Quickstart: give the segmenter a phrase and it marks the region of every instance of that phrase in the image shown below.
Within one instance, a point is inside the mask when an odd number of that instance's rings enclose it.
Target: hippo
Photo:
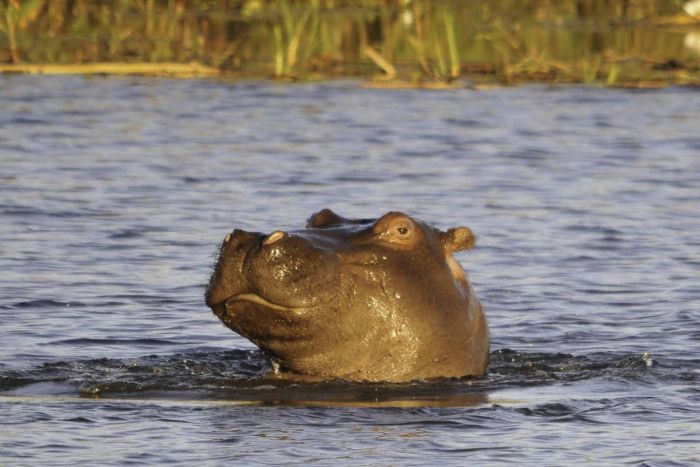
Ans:
[[[468,227],[450,228],[445,232],[400,212],[390,212],[376,219],[347,219],[327,208],[309,217],[304,229],[263,233],[234,230],[224,238],[206,293],[206,303],[226,326],[253,342],[270,357],[277,376],[312,381],[336,379],[363,382],[390,382],[394,383],[484,374],[488,362],[489,330],[481,305],[462,267],[453,257],[453,253],[473,248],[476,238]]]

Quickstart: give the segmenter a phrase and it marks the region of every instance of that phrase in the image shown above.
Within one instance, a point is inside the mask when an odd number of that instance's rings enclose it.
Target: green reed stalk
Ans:
[[[282,27],[278,24],[273,25],[273,32],[275,47],[275,76],[279,77],[283,76],[285,72],[284,57],[284,50],[282,36]]]
[[[444,21],[449,53],[450,59],[450,78],[454,79],[458,77],[460,73],[460,67],[461,69],[459,51],[457,45],[455,26],[455,20],[453,12],[444,12]]]

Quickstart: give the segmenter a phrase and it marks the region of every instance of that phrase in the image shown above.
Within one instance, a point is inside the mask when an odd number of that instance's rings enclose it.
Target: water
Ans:
[[[201,465],[268,463],[392,465],[457,464],[579,464],[688,465],[700,462],[700,238],[700,143],[698,90],[678,88],[644,92],[575,87],[532,86],[488,91],[370,90],[351,82],[293,85],[155,79],[0,76],[0,282],[0,461],[3,465],[148,464]],[[485,378],[402,385],[362,385],[333,382],[304,385],[273,383],[264,377],[270,365],[252,344],[223,327],[202,302],[218,243],[232,227],[265,231],[299,227],[312,212],[328,206],[345,216],[376,216],[400,209],[443,227],[467,224],[478,236],[477,248],[459,256],[487,310],[492,336],[491,370]]]

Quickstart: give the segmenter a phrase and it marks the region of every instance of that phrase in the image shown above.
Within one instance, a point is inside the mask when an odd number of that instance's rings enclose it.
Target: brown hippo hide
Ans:
[[[341,378],[350,380],[399,382],[438,377],[457,377],[482,374],[487,366],[489,343],[487,323],[479,302],[462,268],[451,253],[472,248],[475,241],[471,231],[463,226],[443,232],[400,212],[391,212],[377,219],[344,219],[326,208],[310,218],[305,229],[286,232],[276,231],[268,235],[235,230],[224,239],[215,269],[206,292],[206,302],[225,324],[260,347],[289,375],[311,380]]]

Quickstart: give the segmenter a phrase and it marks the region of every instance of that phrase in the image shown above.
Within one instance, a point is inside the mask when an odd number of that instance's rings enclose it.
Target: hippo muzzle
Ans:
[[[442,232],[402,213],[389,213],[378,219],[345,219],[329,210],[323,210],[310,218],[305,229],[266,234],[236,230],[225,237],[206,294],[206,303],[228,327],[252,341],[278,363],[286,375],[310,379],[342,379],[372,381],[396,381],[481,374],[485,370],[488,354],[488,331],[481,307],[462,268],[451,256],[452,252],[473,247],[474,240],[471,231],[463,227]]]
[[[223,241],[220,254],[220,261],[211,282],[215,287],[210,287],[207,293],[207,305],[212,306],[244,294],[243,299],[251,299],[256,295],[261,300],[282,308],[312,308],[328,301],[334,296],[332,288],[337,286],[339,267],[339,259],[334,252],[316,246],[302,235],[292,234],[276,231],[269,235],[235,230]]]

